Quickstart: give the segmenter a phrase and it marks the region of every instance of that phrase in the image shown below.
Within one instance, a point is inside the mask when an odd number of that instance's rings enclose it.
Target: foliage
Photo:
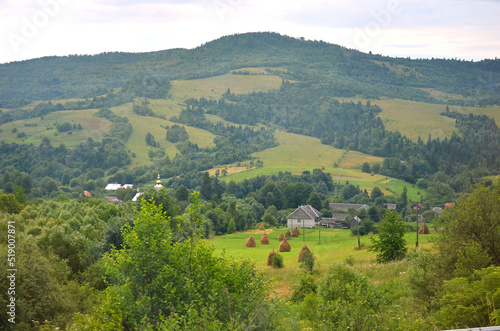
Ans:
[[[58,258],[52,253],[41,250],[31,238],[18,231],[16,235],[16,259],[15,264],[17,269],[15,283],[16,314],[15,318],[16,324],[14,330],[32,330],[37,323],[48,321],[54,327],[63,328],[71,322],[72,314],[89,309],[94,303],[92,299],[93,294],[90,289],[80,285],[76,282],[69,279],[70,272],[66,263]],[[5,289],[9,288],[9,281],[7,268],[7,246],[0,243],[1,271],[0,286]],[[5,307],[9,299],[6,289],[0,297],[0,303]],[[8,331],[11,325],[2,316],[2,321],[6,321],[4,326]],[[19,219],[16,220],[18,230],[19,228]],[[1,219],[2,224],[8,219]]]
[[[306,296],[312,293],[317,293],[317,285],[313,275],[309,273],[302,273],[299,279],[299,283],[293,286],[293,292],[290,299],[294,302],[300,302],[304,300]]]
[[[284,267],[284,264],[283,257],[281,254],[277,253],[276,254],[272,256],[272,267],[278,269],[280,269]]]
[[[146,143],[148,146],[157,147],[157,143],[155,137],[149,132],[148,132],[145,139]]]
[[[194,201],[194,205],[189,214],[189,219],[193,227],[188,241],[173,243],[169,219],[165,216],[159,207],[150,202],[144,203],[132,226],[126,224],[123,229],[123,249],[114,249],[105,258],[110,286],[104,291],[102,309],[107,311],[97,310],[86,319],[78,321],[86,325],[92,325],[102,320],[103,316],[117,316],[105,322],[102,327],[108,327],[107,323],[119,323],[127,329],[138,327],[142,324],[155,324],[174,312],[180,316],[191,314],[194,310],[200,313],[207,309],[211,310],[213,317],[223,323],[231,323],[233,316],[238,316],[243,322],[251,317],[260,302],[259,298],[264,295],[266,286],[248,261],[238,262],[225,258],[215,258],[211,250],[200,240],[199,225],[197,213],[198,203]]]
[[[493,188],[484,186],[484,184],[476,185],[474,189],[470,195],[462,196],[454,207],[451,213],[445,213],[443,217],[446,225],[440,233],[440,239],[437,246],[440,255],[440,259],[445,273],[453,273],[457,268],[459,263],[463,276],[463,268],[468,268],[472,273],[474,265],[473,260],[477,261],[476,267],[481,268],[486,266],[481,264],[481,260],[489,264],[500,265],[500,247],[497,246],[500,241],[500,220],[498,216],[500,212],[500,207],[497,202],[500,197],[500,182],[496,182]],[[463,261],[466,256],[469,261],[466,265]]]
[[[16,198],[14,194],[5,194],[0,192],[0,212],[12,213],[16,214],[20,212],[23,208],[24,207]]]
[[[499,325],[500,319],[500,309],[497,305],[500,300],[500,267],[496,266],[491,266],[487,268],[475,271],[473,279],[461,278],[455,278],[444,283],[444,294],[440,301],[441,305],[441,309],[437,314],[438,325],[443,329],[448,328],[468,328]]]
[[[371,233],[376,233],[377,231],[376,232],[375,222],[369,219],[364,219],[366,220],[361,220],[359,223],[359,235],[363,236],[367,235]],[[351,232],[353,236],[357,236],[358,234],[358,226],[351,228]]]
[[[312,253],[307,253],[303,255],[301,263],[301,268],[308,273],[312,274],[314,270],[315,262],[316,259]]]
[[[326,329],[333,330],[362,330],[373,329],[377,322],[376,314],[379,310],[379,295],[376,290],[367,278],[352,268],[341,264],[335,264],[329,268],[325,277],[319,282],[316,299],[310,294],[305,300],[303,306],[303,313],[307,319]],[[311,308],[312,303],[315,307]]]
[[[236,225],[233,219],[231,219],[228,224],[227,231],[228,234],[234,233],[236,230]]]
[[[177,124],[174,124],[167,129],[166,138],[166,140],[175,143],[179,142],[186,141],[190,138],[184,126],[181,126]]]
[[[436,256],[429,252],[421,249],[416,249],[408,252],[406,258],[409,262],[410,266],[407,273],[407,277],[405,284],[410,290],[413,298],[416,302],[417,307],[424,312],[437,310],[439,306],[439,293],[441,289],[444,276],[439,270]]]
[[[379,226],[379,236],[371,238],[373,245],[370,249],[375,252],[377,252],[377,261],[382,263],[404,258],[407,250],[406,246],[406,242],[404,238],[405,232],[405,228],[404,223],[399,220],[400,215],[393,211],[388,211],[385,215],[383,220]]]

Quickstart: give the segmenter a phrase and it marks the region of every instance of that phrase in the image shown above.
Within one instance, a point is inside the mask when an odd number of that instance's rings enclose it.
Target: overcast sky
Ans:
[[[0,0],[0,63],[54,55],[83,54],[94,54],[113,51],[136,52],[154,51],[175,48],[192,48],[225,35],[248,32],[265,31],[276,32],[290,36],[323,41],[378,54],[416,58],[456,58],[477,60],[500,57],[500,1],[484,1],[378,0],[210,0],[46,0],[37,1],[23,0]]]

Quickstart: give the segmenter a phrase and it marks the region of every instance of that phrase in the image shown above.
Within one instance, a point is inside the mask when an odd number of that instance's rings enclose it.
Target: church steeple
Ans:
[[[161,183],[160,175],[158,172],[157,182],[156,180],[156,185],[154,187],[157,191],[163,188],[163,185]]]

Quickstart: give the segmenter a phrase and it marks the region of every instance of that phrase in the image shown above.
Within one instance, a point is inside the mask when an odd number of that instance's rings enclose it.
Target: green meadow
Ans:
[[[198,99],[203,97],[207,99],[219,99],[229,88],[232,94],[242,94],[256,92],[265,92],[274,89],[279,89],[282,82],[282,78],[272,75],[265,74],[264,68],[243,68],[235,71],[246,71],[252,74],[233,74],[233,71],[223,75],[200,79],[186,80],[178,80],[172,82],[172,87],[169,93],[172,97],[172,99],[183,100],[194,98]]]
[[[345,161],[338,162],[344,151],[321,143],[319,139],[311,137],[279,131],[274,132],[280,146],[258,152],[251,156],[264,162],[262,168],[248,168],[248,161],[239,167],[235,165],[215,168],[209,171],[213,176],[217,169],[221,170],[227,167],[228,175],[219,178],[227,183],[232,180],[238,182],[261,175],[271,175],[289,171],[293,174],[299,174],[306,170],[321,169],[331,174],[334,181],[343,184],[347,181],[352,184],[357,185],[369,192],[377,185],[386,195],[399,195],[403,190],[403,186],[407,187],[409,198],[413,200],[419,199],[418,190],[409,183],[396,179],[380,175],[364,173],[359,169],[365,161],[371,164],[383,162],[383,158],[373,156],[350,150],[345,157]],[[336,162],[346,168],[333,167]],[[420,190],[421,195],[425,195],[425,190]]]
[[[56,146],[62,143],[67,146],[75,146],[85,141],[90,137],[96,141],[100,141],[109,130],[112,123],[103,118],[93,117],[98,109],[91,109],[89,110],[75,110],[54,112],[43,116],[43,120],[39,117],[30,119],[11,122],[1,125],[0,139],[8,143],[27,143],[40,144],[44,137],[49,138],[52,144]],[[77,129],[62,133],[57,131],[56,126],[66,122],[77,125],[82,125],[82,130]],[[18,138],[17,135],[23,131],[26,135],[24,138]],[[15,128],[18,132],[12,132]]]
[[[307,246],[315,256],[315,267],[317,277],[321,277],[324,271],[334,262],[344,263],[348,259],[357,268],[367,274],[374,283],[379,283],[403,277],[407,267],[406,261],[383,264],[376,263],[376,254],[368,250],[371,244],[370,235],[361,237],[362,248],[358,249],[357,237],[353,236],[350,230],[338,229],[306,229],[304,234],[300,229],[300,237],[291,237],[288,241],[291,246],[291,251],[279,253],[284,257],[284,268],[277,269],[267,266],[267,257],[272,250],[278,252],[279,243],[278,238],[280,233],[286,234],[287,228],[274,228],[263,231],[253,230],[215,237],[206,241],[208,245],[212,246],[216,255],[225,255],[238,259],[249,259],[255,263],[255,267],[263,272],[269,280],[276,296],[289,296],[292,292],[292,286],[296,284],[301,273],[300,263],[297,262],[299,252],[303,246]],[[419,247],[425,249],[432,249],[434,240],[438,237],[435,232],[428,235],[419,235]],[[415,247],[416,233],[406,233],[405,238],[409,251]],[[257,248],[246,248],[245,243],[251,234],[257,242]],[[269,245],[260,245],[260,238],[265,231],[269,238]],[[431,230],[432,225],[428,225]]]
[[[133,131],[126,145],[129,150],[136,154],[132,167],[144,164],[153,164],[148,155],[149,150],[156,149],[146,145],[145,138],[148,132],[151,133],[160,144],[160,148],[164,148],[169,157],[173,158],[179,152],[175,145],[166,140],[166,132],[165,127],[177,124],[170,121],[158,118],[145,116],[140,116],[133,113],[132,105],[130,103],[111,108],[118,115],[127,117],[133,126]],[[188,126],[180,125],[185,127],[191,141],[201,147],[210,147],[214,146],[213,139],[216,137],[208,131]],[[153,108],[154,112],[157,110]]]
[[[397,99],[385,99],[381,100],[373,100],[372,103],[381,107],[382,111],[378,116],[382,119],[385,126],[388,130],[393,131],[397,130],[412,140],[417,142],[419,135],[425,143],[429,136],[442,139],[446,137],[450,137],[456,131],[455,126],[455,120],[439,114],[446,111],[446,105],[432,104],[428,103]],[[449,106],[450,111],[455,111],[466,114],[471,113],[477,115],[486,115],[494,118],[498,124],[500,120],[500,107],[473,107]]]

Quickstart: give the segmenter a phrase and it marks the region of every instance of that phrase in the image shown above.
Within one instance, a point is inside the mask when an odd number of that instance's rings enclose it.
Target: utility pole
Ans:
[[[319,243],[321,243],[321,233],[322,223],[323,222],[319,221]]]
[[[418,220],[420,205],[419,207],[419,203],[417,200],[416,205],[416,223],[416,247],[418,248],[418,241],[419,229]]]

